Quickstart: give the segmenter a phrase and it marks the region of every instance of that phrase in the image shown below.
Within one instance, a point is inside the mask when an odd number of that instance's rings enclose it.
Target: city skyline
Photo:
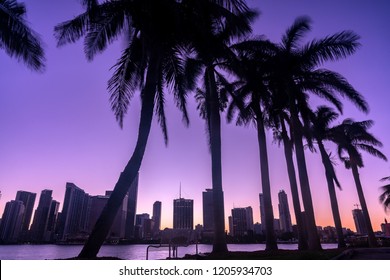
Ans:
[[[27,209],[34,210],[34,215],[30,216],[31,219],[29,233],[24,235],[38,242],[46,242],[53,241],[54,229],[58,232],[57,241],[66,241],[65,235],[78,235],[83,232],[90,232],[112,191],[106,191],[104,195],[90,195],[73,183],[66,182],[66,194],[62,203],[52,199],[52,190],[47,189],[41,190],[41,198],[34,209],[30,204],[26,206],[27,195],[35,198],[36,194],[20,190],[16,192],[16,198],[5,203],[13,207],[22,207],[20,219],[20,229],[15,235],[19,236],[20,241],[27,240],[23,235],[25,228],[25,217],[29,215]],[[153,202],[151,213],[146,211],[142,213],[133,209],[138,199],[127,194],[117,214],[109,236],[116,238],[122,238],[131,239],[135,237],[134,232],[134,227],[142,224],[144,219],[152,221],[149,229],[151,233],[168,228],[174,228],[175,215],[178,220],[178,229],[188,228],[196,229],[196,225],[201,225],[204,231],[213,231],[210,227],[205,226],[205,220],[201,223],[193,222],[194,200],[182,198],[173,199],[173,203],[179,211],[171,213],[172,226],[161,226],[162,201]],[[230,234],[235,220],[233,214],[235,210],[239,217],[244,219],[240,224],[240,236],[247,230],[254,230],[254,225],[259,224],[264,232],[265,223],[253,219],[253,206],[232,207],[229,212],[225,230]],[[278,196],[279,200],[278,210],[274,216],[274,231],[292,232],[291,216],[284,212],[288,206],[288,197],[284,190],[279,190]],[[359,234],[365,234],[362,212],[358,204],[355,204],[356,209],[352,209],[351,216],[355,224],[351,228],[343,227]],[[204,210],[210,210],[210,200],[207,196],[212,193],[210,189],[206,189],[203,193],[202,206],[202,215],[205,219]],[[36,219],[43,220],[38,222],[41,233],[39,237],[34,237],[36,229],[33,229],[33,223]],[[42,212],[39,208],[46,207],[43,219],[41,214],[35,219],[35,213]],[[6,220],[12,218],[16,224],[17,215],[9,214],[5,218]],[[131,227],[131,219],[127,219],[128,214],[136,216]],[[139,183],[135,182],[133,192],[137,190]],[[335,227],[332,225],[316,225],[320,227]],[[128,231],[132,229],[134,233],[128,236]],[[23,206],[14,206],[21,201]],[[382,220],[378,231],[382,230]],[[211,223],[210,219],[206,218],[206,222]],[[71,217],[67,212],[73,213]],[[259,196],[261,202],[261,192]],[[129,204],[129,200],[134,201]],[[290,222],[290,227],[286,226]],[[257,207],[260,211],[261,207]]]
[[[82,48],[82,42],[57,49],[52,33],[55,25],[81,12],[79,1],[50,1],[46,0],[37,5],[32,1],[26,1],[27,17],[32,26],[42,37],[47,55],[47,67],[45,73],[33,73],[23,65],[0,51],[0,58],[3,62],[0,72],[3,79],[0,101],[0,130],[4,137],[0,141],[0,189],[3,197],[0,201],[0,215],[4,212],[5,203],[13,199],[17,190],[39,193],[44,188],[53,189],[53,200],[62,201],[65,194],[64,185],[68,180],[83,187],[87,193],[97,194],[113,187],[131,153],[138,123],[139,99],[134,98],[124,125],[124,129],[120,130],[109,107],[106,83],[112,73],[108,70],[116,61],[123,46],[122,42],[115,42],[111,48],[90,63],[86,61]],[[345,112],[341,119],[351,117],[357,120],[372,119],[376,122],[372,131],[384,144],[383,153],[390,156],[390,142],[387,121],[390,98],[387,92],[387,75],[390,71],[387,47],[390,40],[386,27],[389,3],[378,5],[353,1],[317,3],[302,1],[294,6],[288,5],[288,1],[248,1],[249,6],[256,6],[262,13],[254,25],[254,35],[264,34],[273,41],[279,42],[282,34],[297,16],[308,15],[313,19],[313,30],[307,38],[325,36],[343,30],[352,30],[361,36],[362,47],[353,56],[328,66],[345,76],[366,98],[372,111],[368,116],[357,112],[349,103],[345,101]],[[167,116],[170,141],[166,149],[159,126],[154,123],[143,163],[140,171],[139,206],[138,213],[149,212],[154,201],[159,200],[164,203],[162,225],[171,227],[170,216],[173,210],[170,201],[178,197],[179,182],[182,182],[184,196],[194,198],[194,209],[201,209],[201,191],[211,186],[210,162],[203,121],[199,117],[193,97],[189,96],[190,127],[186,129],[181,123],[181,117],[167,95]],[[223,186],[225,195],[225,225],[230,208],[234,206],[252,205],[254,210],[254,221],[260,221],[260,215],[256,208],[261,187],[255,129],[227,125],[223,116],[222,127]],[[374,230],[379,230],[381,223],[386,215],[378,201],[380,178],[390,174],[389,164],[364,154],[365,167],[360,172]],[[307,156],[317,225],[333,225],[323,168],[318,154],[311,154],[307,151]],[[358,201],[351,172],[338,163],[336,170],[343,188],[341,192],[337,190],[343,227],[354,228],[351,210]],[[282,187],[291,196],[281,148],[272,143],[272,132],[267,133],[270,158],[271,185],[273,204],[277,206],[277,193]],[[194,211],[194,224],[202,223],[201,211]],[[329,144],[330,151],[335,155],[335,148]],[[274,207],[274,216],[279,211]],[[156,193],[155,198],[149,193]]]

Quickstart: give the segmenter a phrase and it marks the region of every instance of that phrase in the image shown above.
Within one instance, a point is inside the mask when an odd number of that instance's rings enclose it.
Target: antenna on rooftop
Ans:
[[[180,181],[179,192],[179,199],[181,199],[181,183]]]
[[[354,204],[355,207],[356,205],[356,209],[359,209],[359,204]]]

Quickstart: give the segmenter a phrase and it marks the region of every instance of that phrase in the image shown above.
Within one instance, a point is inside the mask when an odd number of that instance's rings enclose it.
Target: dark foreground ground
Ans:
[[[319,251],[305,251],[289,250],[267,251],[243,252],[229,252],[226,254],[218,254],[190,255],[186,255],[183,259],[215,260],[330,260],[334,259],[347,260],[390,260],[390,248],[364,248],[342,249],[330,249]]]
[[[209,253],[198,255],[187,255],[180,259],[207,260],[390,260],[390,247],[383,247],[381,248],[361,248],[339,249],[328,249],[320,251],[306,251],[288,250],[266,251],[242,252],[229,252],[226,254],[217,254]],[[97,257],[96,260],[119,260],[119,258],[113,257]],[[76,257],[71,259],[80,259]]]

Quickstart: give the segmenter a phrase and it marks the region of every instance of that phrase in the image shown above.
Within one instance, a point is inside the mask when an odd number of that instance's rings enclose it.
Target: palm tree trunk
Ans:
[[[228,252],[227,248],[225,230],[224,205],[224,199],[222,187],[222,171],[221,148],[221,132],[219,104],[219,99],[216,87],[216,83],[213,69],[211,67],[206,70],[208,77],[208,88],[210,104],[209,122],[209,126],[211,154],[212,174],[213,205],[214,213],[214,230],[213,253]]]
[[[144,154],[152,122],[154,107],[154,101],[156,89],[156,85],[159,67],[159,61],[157,57],[152,57],[148,68],[145,86],[142,92],[142,104],[138,136],[137,142],[132,156],[120,176],[110,197],[94,227],[92,232],[84,246],[78,257],[82,259],[92,259],[96,257],[113,223],[118,210],[122,202],[132,183],[138,174]]]
[[[274,227],[274,218],[272,204],[269,171],[268,156],[267,151],[266,140],[266,136],[264,127],[263,116],[259,104],[255,102],[256,120],[257,130],[258,142],[260,157],[260,166],[261,172],[262,190],[264,199],[264,203],[266,235],[266,250],[278,250],[275,234]]]
[[[301,189],[302,199],[305,211],[305,220],[307,229],[308,237],[308,246],[309,250],[322,250],[316,224],[315,219],[309,180],[308,178],[306,162],[304,152],[302,136],[301,125],[296,110],[295,105],[291,105],[290,108],[293,125],[294,142],[295,146],[296,156],[297,163]]]
[[[332,213],[335,225],[338,241],[338,248],[345,248],[346,246],[342,229],[342,225],[339,210],[337,198],[335,190],[334,182],[333,177],[333,167],[328,155],[322,142],[318,140],[318,146],[320,150],[322,161],[325,168],[325,171],[327,182],[331,205]]]
[[[294,212],[296,220],[298,231],[298,250],[308,250],[307,238],[305,232],[305,228],[302,220],[302,216],[297,182],[294,165],[293,158],[292,145],[288,137],[287,132],[284,121],[282,119],[281,123],[282,127],[282,137],[287,168],[289,178],[292,197]]]
[[[361,183],[357,165],[351,162],[351,166],[354,179],[358,194],[359,200],[362,210],[364,221],[367,228],[368,234],[368,239],[369,247],[376,247],[378,246],[373,230],[370,218],[368,211],[368,208],[365,199]]]

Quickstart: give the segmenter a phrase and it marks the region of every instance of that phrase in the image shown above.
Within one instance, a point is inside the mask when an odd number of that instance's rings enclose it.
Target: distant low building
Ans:
[[[386,237],[390,237],[390,223],[387,222],[387,219],[385,219],[385,223],[382,223],[381,225],[381,229],[384,234]]]
[[[232,229],[231,227],[232,232],[232,236],[236,237],[248,235],[249,230],[253,235],[253,211],[251,207],[248,207],[244,208],[234,208],[231,210],[232,216]]]
[[[254,226],[254,232],[256,235],[260,235],[263,234],[262,226],[263,225],[259,223],[255,223]]]

